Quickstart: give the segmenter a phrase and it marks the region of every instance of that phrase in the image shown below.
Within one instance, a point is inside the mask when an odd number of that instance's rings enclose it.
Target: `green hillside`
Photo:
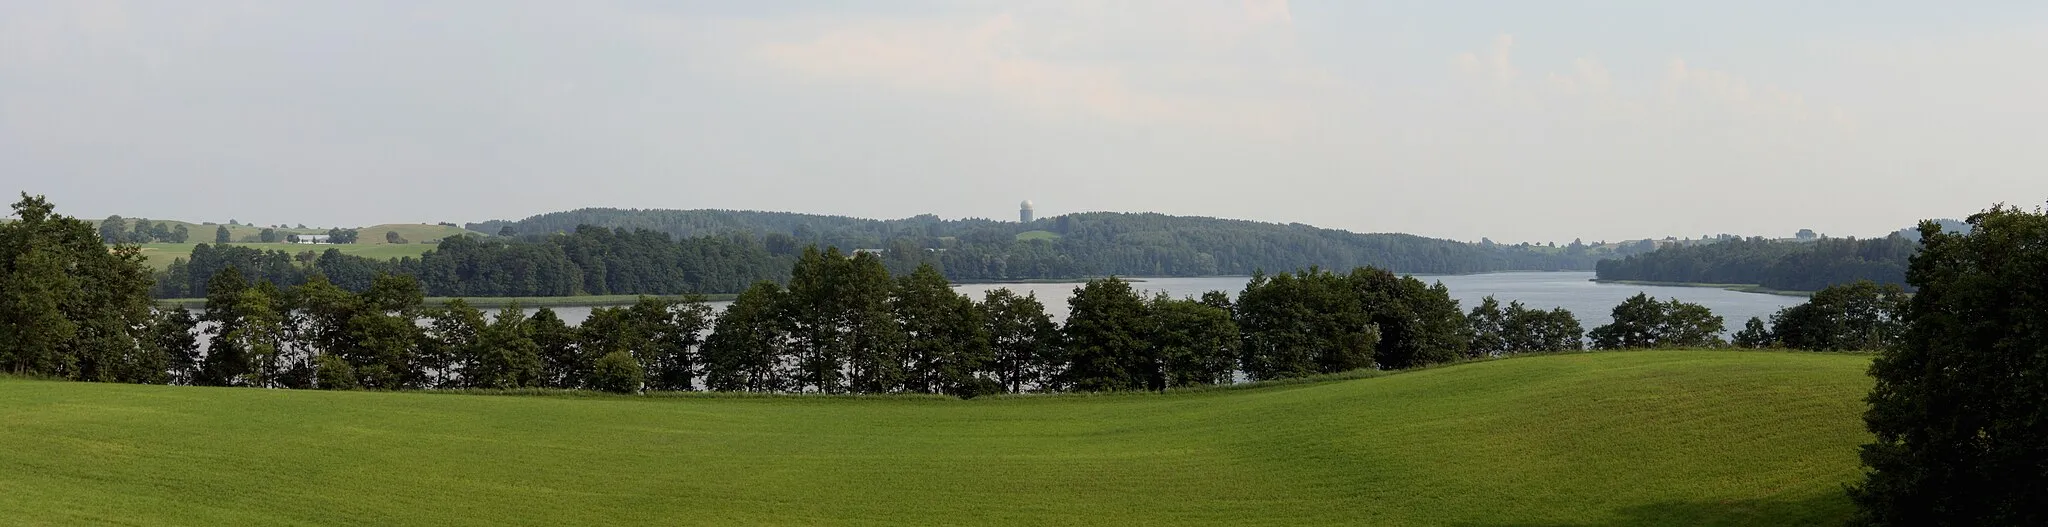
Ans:
[[[382,224],[373,226],[358,228],[360,237],[357,244],[372,245],[379,245],[387,243],[386,232],[395,232],[412,244],[422,243],[472,232],[461,228],[432,224]]]
[[[33,524],[352,525],[807,524],[849,525],[1074,524],[1387,525],[1750,525],[1839,523],[1850,510],[1841,486],[1856,479],[1867,356],[1757,352],[1656,351],[1517,358],[1347,381],[1161,395],[1026,397],[994,399],[516,397],[164,387],[0,380],[0,516]]]

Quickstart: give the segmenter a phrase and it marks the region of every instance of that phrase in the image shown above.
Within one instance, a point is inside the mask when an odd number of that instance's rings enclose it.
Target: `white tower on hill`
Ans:
[[[1021,223],[1029,223],[1035,220],[1033,202],[1026,200],[1020,204],[1019,218]]]

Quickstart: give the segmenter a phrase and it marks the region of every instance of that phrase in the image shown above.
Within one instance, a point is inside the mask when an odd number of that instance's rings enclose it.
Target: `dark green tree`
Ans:
[[[196,333],[197,321],[188,310],[181,307],[156,308],[150,324],[150,339],[166,359],[167,382],[182,384],[192,383],[201,356]]]
[[[1772,332],[1776,341],[1788,348],[1821,351],[1874,351],[1887,348],[1899,340],[1910,298],[1901,287],[1892,284],[1880,285],[1866,280],[1852,283],[1830,286],[1815,293],[1806,303],[1784,309],[1773,316]]]
[[[1465,318],[1456,301],[1449,296],[1448,289],[1440,283],[1430,286],[1412,277],[1397,277],[1391,272],[1370,267],[1354,269],[1347,279],[1377,326],[1380,337],[1374,359],[1383,369],[1404,369],[1457,360],[1467,354]]]
[[[1069,362],[1060,377],[1061,383],[1083,391],[1131,391],[1147,389],[1150,385],[1148,375],[1155,366],[1144,338],[1147,320],[1146,302],[1125,281],[1112,277],[1087,282],[1069,299],[1070,313],[1062,332]]]
[[[265,228],[260,231],[258,238],[261,243],[277,243],[282,241],[277,231],[271,228]]]
[[[100,238],[105,244],[117,244],[126,243],[128,239],[128,223],[121,215],[111,215],[99,223],[97,231]]]
[[[225,224],[217,227],[214,240],[215,244],[227,244],[232,242],[231,232]]]
[[[529,320],[515,301],[501,309],[489,324],[481,328],[476,355],[465,364],[462,372],[465,385],[474,388],[499,389],[538,387],[542,371],[541,346],[534,340]]]
[[[1362,300],[1344,276],[1314,268],[1302,272],[1273,275],[1255,274],[1239,296],[1235,306],[1236,323],[1241,333],[1241,368],[1251,380],[1264,380],[1299,377],[1372,367],[1380,334]]]
[[[713,311],[701,296],[693,295],[680,299],[666,299],[643,296],[629,311],[637,323],[644,325],[647,341],[634,352],[646,369],[648,389],[668,391],[687,391],[695,389],[696,376],[700,368],[700,346],[703,341],[702,335],[711,328],[714,318]]]
[[[172,228],[169,238],[169,242],[181,244],[186,243],[190,240],[190,230],[185,224],[179,224]]]
[[[429,311],[430,327],[418,355],[421,368],[429,374],[428,386],[437,388],[494,387],[507,376],[499,369],[504,364],[479,364],[488,362],[483,335],[487,323],[483,313],[460,299],[454,299],[442,307]],[[481,374],[483,378],[469,379],[468,374],[473,372]]]
[[[1776,338],[1760,317],[1752,317],[1744,324],[1744,329],[1735,333],[1732,339],[1732,343],[1736,348],[1751,349],[1760,349],[1772,347],[1776,342]]]
[[[706,387],[711,390],[726,391],[778,391],[794,387],[785,366],[793,362],[787,328],[781,319],[784,291],[776,283],[763,281],[743,292],[716,319],[714,330],[705,343],[703,349]]]
[[[544,307],[535,312],[529,323],[531,338],[536,345],[542,367],[537,385],[557,388],[571,389],[579,387],[588,376],[590,365],[594,361],[581,354],[575,329],[568,326],[552,309]]]
[[[1661,302],[1640,292],[1617,306],[1612,310],[1613,322],[1596,328],[1588,334],[1597,349],[1691,348],[1716,347],[1724,343],[1719,336],[1724,328],[1724,321],[1706,307],[1673,299]]]
[[[1057,387],[1051,383],[1061,361],[1058,345],[1058,326],[1052,322],[1043,305],[1034,295],[1019,296],[1006,288],[989,290],[984,296],[981,307],[993,357],[993,369],[996,379],[1011,392],[1020,393],[1030,389],[1046,390]]]
[[[1509,353],[1508,330],[1508,314],[1503,311],[1495,298],[1490,295],[1485,298],[1466,315],[1468,334],[1470,345],[1468,354],[1472,357],[1495,357]]]
[[[622,351],[614,351],[600,357],[593,363],[591,376],[587,383],[592,389],[617,393],[638,393],[644,383],[644,371],[640,363],[629,353]]]
[[[1230,383],[1236,369],[1240,334],[1229,310],[1192,299],[1174,299],[1159,293],[1146,306],[1146,320],[1143,326],[1149,364],[1146,369],[1148,388],[1157,391],[1186,387]]]
[[[1912,259],[1906,280],[1918,290],[1911,300],[1902,341],[1879,354],[1869,371],[1876,380],[1864,420],[1876,439],[1860,452],[1867,478],[1849,492],[1859,507],[1858,523],[1869,525],[2048,525],[2048,416],[2048,280],[2048,215],[1999,206],[1969,217],[1970,233],[1950,233],[1931,220],[1919,226],[1924,246]]]
[[[942,393],[969,397],[1000,391],[1000,385],[990,373],[995,361],[983,313],[972,299],[954,292],[946,279],[931,264],[923,264],[898,280],[890,297],[890,305],[895,319],[900,323],[904,341],[903,385],[906,391],[921,393]]]

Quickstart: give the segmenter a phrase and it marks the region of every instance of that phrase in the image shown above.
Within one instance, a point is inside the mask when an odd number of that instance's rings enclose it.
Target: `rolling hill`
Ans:
[[[139,386],[0,380],[0,515],[33,524],[520,525],[634,524],[1029,525],[1227,524],[1238,525],[1747,525],[1839,523],[1851,508],[1840,487],[1856,479],[1867,356],[1760,352],[1656,351],[1558,355],[1475,363],[1355,380],[1155,395],[1015,397],[978,400],[787,397],[523,397]]]

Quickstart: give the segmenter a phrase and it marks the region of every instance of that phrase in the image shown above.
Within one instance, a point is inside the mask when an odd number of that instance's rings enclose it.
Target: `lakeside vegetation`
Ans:
[[[1356,380],[1153,396],[995,398],[975,401],[888,397],[665,398],[441,396],[405,393],[272,391],[0,380],[0,493],[0,510],[57,523],[485,525],[521,524],[1114,525],[1134,524],[1819,525],[1841,522],[1853,512],[1840,487],[1859,477],[1854,446],[1869,440],[1859,420],[1868,355],[1654,351],[1560,355],[1483,362]]]
[[[1597,279],[1613,281],[1636,281],[1678,285],[1689,284],[1754,285],[1758,292],[1787,291],[1815,291],[1829,286],[1867,280],[1882,284],[1905,285],[1908,261],[1920,246],[1918,238],[1895,233],[1884,238],[1858,240],[1854,238],[1789,241],[1752,238],[1693,245],[1671,245],[1649,252],[1598,262],[1595,267]]]

